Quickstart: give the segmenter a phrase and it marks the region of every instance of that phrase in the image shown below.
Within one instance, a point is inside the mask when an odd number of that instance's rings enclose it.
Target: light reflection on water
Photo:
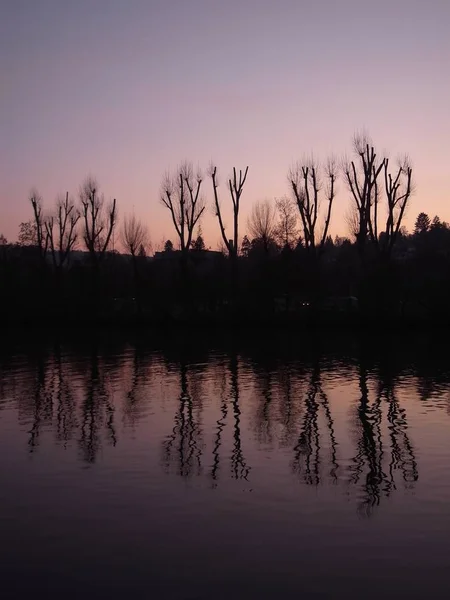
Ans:
[[[309,351],[278,349],[269,344],[210,346],[184,340],[185,344],[95,343],[16,344],[0,360],[0,453],[2,554],[0,570],[10,597],[42,591],[76,598],[81,594],[114,597],[133,590],[134,597],[170,598],[263,597],[361,597],[361,584],[366,597],[390,597],[395,588],[416,598],[444,586],[448,551],[450,483],[449,404],[450,376],[444,357],[393,345],[375,349],[364,344],[311,346]]]

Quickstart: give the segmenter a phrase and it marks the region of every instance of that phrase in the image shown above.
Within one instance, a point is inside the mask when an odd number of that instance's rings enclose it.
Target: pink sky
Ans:
[[[450,3],[446,0],[382,0],[376,3],[354,0],[304,2],[300,0],[199,1],[81,0],[72,5],[54,0],[8,0],[0,23],[0,231],[14,241],[20,222],[32,216],[26,200],[31,186],[37,186],[50,209],[58,193],[68,191],[74,194],[88,172],[96,175],[107,198],[117,197],[121,216],[132,211],[149,225],[154,245],[164,238],[175,238],[168,212],[159,204],[159,190],[163,173],[187,158],[205,169],[212,158],[218,166],[223,184],[232,167],[250,168],[242,203],[242,231],[249,208],[254,201],[288,194],[286,174],[292,162],[312,152],[324,160],[331,151],[338,156],[350,151],[353,131],[366,128],[381,152],[386,148],[391,156],[406,152],[412,157],[417,190],[405,222],[410,228],[420,210],[450,221],[448,148],[450,129],[450,80],[447,75],[450,58]],[[343,217],[351,199],[341,180],[332,225],[332,234],[347,232]],[[219,238],[217,224],[210,209],[201,223],[208,247],[215,247]],[[211,184],[205,181],[207,202],[212,203]]]

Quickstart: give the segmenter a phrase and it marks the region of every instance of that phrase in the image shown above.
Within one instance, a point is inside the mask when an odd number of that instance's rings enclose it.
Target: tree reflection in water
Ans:
[[[83,458],[87,463],[94,463],[101,445],[100,432],[104,423],[106,425],[107,437],[112,445],[115,446],[117,442],[117,437],[114,419],[115,409],[111,391],[107,385],[104,374],[104,369],[100,369],[97,345],[93,345],[90,358],[90,367],[87,376],[84,399],[81,406],[82,415],[81,424],[81,435],[79,443]]]
[[[76,413],[76,401],[72,389],[71,380],[70,375],[67,374],[64,368],[60,345],[57,344],[55,350],[57,377],[58,380],[56,397],[57,401],[57,439],[67,447],[67,443],[71,440],[78,425],[78,421]]]
[[[214,483],[213,487],[217,487],[217,482],[219,478],[220,472],[221,457],[220,452],[223,432],[225,428],[228,411],[227,394],[227,373],[222,363],[216,367],[217,379],[217,386],[219,390],[220,405],[219,408],[219,417],[216,423],[216,432],[214,436],[212,455],[213,453],[213,462],[211,470],[211,477]]]
[[[362,515],[370,516],[383,496],[389,496],[396,488],[395,471],[399,470],[407,483],[415,482],[418,478],[417,464],[412,444],[407,433],[407,419],[406,410],[400,406],[396,394],[393,374],[389,368],[380,368],[377,380],[375,397],[373,401],[369,401],[368,370],[364,358],[361,358],[359,365],[359,386],[361,395],[357,409],[357,451],[350,469],[350,482],[356,486],[362,481],[362,485],[358,510]],[[385,418],[389,433],[387,440],[382,434],[382,425]]]
[[[411,487],[418,479],[418,467],[414,446],[408,433],[408,415],[400,397],[402,367],[391,358],[378,361],[363,353],[359,356],[355,367],[348,361],[326,362],[321,352],[299,361],[295,356],[279,360],[263,353],[247,356],[233,348],[221,354],[219,359],[205,355],[192,357],[190,351],[181,357],[164,352],[146,353],[136,347],[126,355],[115,349],[114,357],[94,343],[80,353],[64,350],[56,343],[51,350],[32,353],[18,372],[6,361],[11,376],[7,377],[0,371],[1,394],[15,398],[20,422],[26,424],[28,449],[36,453],[44,435],[53,434],[57,442],[66,447],[76,440],[82,461],[94,464],[105,441],[113,447],[120,441],[116,421],[135,430],[148,413],[149,395],[142,393],[151,380],[163,391],[160,408],[165,415],[165,394],[169,393],[173,421],[170,434],[159,442],[164,469],[185,478],[207,474],[214,487],[226,479],[249,480],[252,472],[245,453],[251,450],[254,461],[258,451],[279,452],[289,456],[290,470],[307,486],[318,486],[325,483],[339,484],[356,494],[359,514],[370,516],[382,500],[394,492],[400,484]],[[433,385],[433,370],[419,365],[416,382],[418,402],[429,402],[426,393],[438,393],[449,388],[449,374],[442,366]],[[337,418],[338,404],[332,401],[335,388],[347,382],[357,387],[358,396],[351,408],[352,437]],[[112,380],[120,387],[124,402],[116,406]],[[205,408],[204,400],[207,388],[211,393]],[[342,454],[349,441],[352,445],[346,456]],[[250,448],[255,441],[248,432],[255,431],[256,447]],[[175,380],[169,375],[175,370]]]
[[[329,404],[328,398],[322,387],[321,380],[320,363],[317,359],[312,366],[309,384],[304,400],[304,415],[296,445],[294,449],[294,458],[292,464],[294,472],[298,474],[307,485],[319,485],[321,478],[321,464],[327,458],[322,456],[324,443],[321,449],[321,437],[327,437],[329,441],[325,441],[325,447],[330,447],[330,456],[328,462],[328,472],[332,482],[337,482],[337,474],[339,466],[337,460],[337,443],[334,429],[334,425]],[[319,417],[321,409],[324,415],[324,426],[321,433],[319,425]]]
[[[220,371],[220,393],[219,418],[216,422],[216,432],[214,437],[213,454],[213,463],[211,471],[211,476],[216,486],[220,474],[221,454],[222,444],[224,432],[226,428],[229,409],[232,417],[232,444],[230,462],[230,467],[231,477],[236,480],[243,479],[247,480],[251,468],[247,465],[242,448],[241,429],[241,417],[239,379],[239,360],[236,352],[231,352],[228,364],[228,370],[222,366],[216,366]]]
[[[194,414],[193,398],[189,391],[188,370],[186,363],[182,361],[179,366],[179,379],[180,393],[178,403],[178,408],[175,414],[172,434],[167,438],[163,444],[164,463],[168,471],[172,464],[176,465],[176,473],[183,477],[188,477],[194,474],[200,475],[202,471],[201,457],[202,455],[202,433],[198,416]]]
[[[232,405],[234,422],[233,431],[233,448],[231,458],[231,468],[233,479],[243,479],[247,480],[250,470],[246,463],[242,449],[241,432],[241,412],[239,402],[240,402],[238,360],[236,354],[233,353],[230,358],[229,369],[231,381],[231,401]]]

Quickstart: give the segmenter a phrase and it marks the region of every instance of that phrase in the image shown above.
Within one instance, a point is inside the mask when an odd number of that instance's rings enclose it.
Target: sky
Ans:
[[[450,117],[450,2],[446,0],[272,0],[79,0],[70,3],[57,0],[3,0],[0,9],[0,230],[10,241],[17,238],[19,223],[32,217],[27,198],[33,185],[39,190],[49,211],[59,193],[68,191],[76,197],[81,183],[88,173],[95,175],[106,198],[117,198],[121,217],[133,212],[149,226],[154,246],[174,236],[169,213],[159,202],[162,176],[186,159],[205,170],[212,159],[219,169],[223,207],[229,205],[225,184],[233,166],[250,169],[242,198],[242,228],[253,202],[289,193],[286,175],[292,163],[312,153],[317,160],[350,152],[353,133],[365,129],[381,152],[386,151],[392,158],[406,152],[412,159],[416,189],[405,223],[410,228],[421,210],[450,221],[450,176],[449,159]],[[346,234],[345,215],[351,199],[341,179],[331,227],[332,234]],[[207,246],[217,247],[220,232],[210,207],[201,222]],[[205,177],[204,190],[209,207],[212,201],[211,182]],[[225,209],[226,222],[231,225],[230,213]]]

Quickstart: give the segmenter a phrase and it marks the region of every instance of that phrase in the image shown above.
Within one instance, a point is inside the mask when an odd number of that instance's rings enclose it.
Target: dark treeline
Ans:
[[[116,199],[107,204],[93,177],[85,180],[75,200],[67,194],[58,199],[54,212],[45,212],[42,200],[35,190],[30,197],[31,221],[21,224],[18,243],[10,244],[0,236],[0,308],[4,323],[45,324],[52,326],[110,323],[201,324],[299,323],[304,324],[370,322],[389,326],[416,323],[448,323],[448,305],[450,298],[450,225],[421,211],[411,233],[402,224],[414,189],[411,164],[406,158],[394,166],[388,158],[378,155],[370,141],[363,136],[355,136],[353,160],[343,161],[329,160],[324,166],[309,159],[294,165],[288,170],[289,197],[254,202],[245,225],[241,224],[241,205],[250,169],[235,170],[221,188],[217,166],[211,165],[206,178],[186,163],[164,177],[160,200],[170,215],[174,234],[157,253],[150,253],[148,229],[132,215],[125,215],[120,224]],[[223,251],[207,251],[200,226],[206,210],[204,191],[209,189],[222,243]],[[338,193],[348,198],[347,222],[350,236],[332,238],[330,232]],[[228,229],[224,214],[233,215]]]

